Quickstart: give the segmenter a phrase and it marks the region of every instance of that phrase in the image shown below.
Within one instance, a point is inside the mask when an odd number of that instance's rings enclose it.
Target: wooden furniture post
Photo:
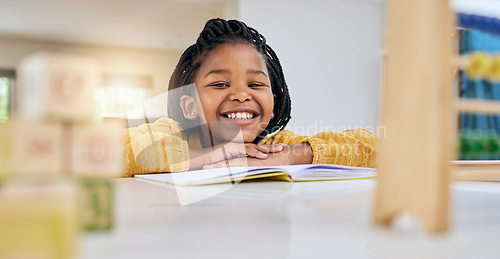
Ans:
[[[453,145],[456,134],[455,118],[452,104],[454,91],[451,60],[453,52],[453,43],[452,36],[454,19],[448,0],[389,0],[388,5],[388,15],[386,41],[387,52],[381,123],[386,129],[386,136],[380,136],[380,145],[377,169],[379,173],[374,210],[374,219],[376,223],[389,224],[393,218],[402,212],[409,212],[418,218],[428,230],[434,232],[444,231],[448,228],[449,208],[449,192],[448,187],[450,166],[449,162],[453,157]]]

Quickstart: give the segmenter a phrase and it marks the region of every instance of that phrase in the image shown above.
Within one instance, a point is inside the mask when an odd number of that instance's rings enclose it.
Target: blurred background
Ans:
[[[109,0],[105,1],[89,0],[85,1],[63,0],[0,0],[0,120],[7,121],[9,112],[15,111],[15,68],[20,59],[37,51],[50,50],[89,55],[97,58],[103,66],[104,79],[96,94],[100,115],[139,118],[143,115],[137,108],[146,100],[167,91],[170,76],[182,52],[192,44],[208,19],[216,17],[240,19],[261,32],[281,59],[292,98],[292,118],[287,128],[306,135],[326,130],[341,130],[354,127],[375,128],[377,124],[378,107],[385,1],[381,0],[187,0]]]
[[[99,117],[121,117],[143,122],[144,110],[143,105],[162,106],[169,79],[182,52],[195,41],[207,20],[217,17],[241,20],[262,33],[280,58],[292,99],[292,119],[287,128],[301,135],[308,135],[327,130],[339,131],[349,128],[367,128],[382,136],[385,132],[378,122],[384,51],[383,46],[386,0],[84,0],[0,0],[0,181],[15,170],[9,168],[10,150],[19,147],[17,140],[11,141],[2,122],[9,121],[19,106],[16,81],[19,74],[16,67],[23,58],[39,51],[54,51],[95,57],[102,66],[102,81],[95,93]],[[488,224],[499,218],[497,196],[484,196],[486,192],[498,193],[497,185],[465,185],[454,204],[458,217],[452,221],[461,227],[440,239],[427,238],[408,223],[396,228],[395,235],[385,230],[371,229],[371,194],[364,191],[332,200],[326,197],[331,186],[310,187],[317,191],[301,198],[300,188],[291,199],[282,195],[292,187],[276,190],[276,185],[253,189],[246,186],[201,206],[175,208],[177,199],[172,189],[151,186],[122,178],[110,180],[107,176],[100,179],[75,179],[75,185],[61,186],[26,184],[30,192],[15,192],[9,197],[4,184],[0,207],[0,224],[0,256],[16,244],[37,248],[38,243],[50,253],[73,253],[72,243],[78,235],[65,223],[72,224],[77,207],[80,215],[89,215],[86,230],[105,230],[84,236],[82,244],[83,258],[97,258],[101,254],[132,258],[143,256],[146,248],[148,253],[165,256],[165,252],[179,254],[204,250],[191,250],[192,243],[186,241],[183,247],[176,238],[181,231],[188,237],[214,238],[207,245],[219,240],[217,234],[227,232],[222,241],[228,247],[235,242],[239,245],[257,240],[257,244],[272,244],[273,248],[254,250],[260,253],[291,248],[289,254],[299,257],[306,254],[335,252],[343,255],[350,253],[379,256],[388,250],[401,257],[400,251],[415,248],[438,259],[449,253],[467,256],[478,249],[490,249],[498,259],[497,233],[499,228]],[[455,11],[499,18],[500,2],[493,0],[453,0]],[[27,129],[14,135],[31,136],[37,141],[43,137],[58,143],[62,130],[35,135],[29,130],[40,131],[40,126],[21,125],[14,129]],[[26,165],[41,176],[58,171],[33,166],[32,160],[14,154],[18,168]],[[109,145],[110,150],[121,149],[121,138],[115,131],[96,128],[95,132],[105,134],[101,139],[119,138]],[[468,33],[468,52],[483,49],[484,35]],[[500,158],[500,149],[497,144],[494,156],[489,157],[476,149],[460,158],[473,159]],[[461,90],[466,95],[477,96],[479,87],[490,86],[475,80]],[[252,239],[241,242],[233,237],[231,230],[245,238],[246,226]],[[103,145],[87,146],[99,159]],[[67,235],[62,238],[46,239],[46,233],[60,233]],[[253,233],[260,230],[278,243],[273,243]],[[149,108],[148,116],[156,118],[164,114],[161,106],[157,114]],[[61,159],[53,164],[62,168],[70,164]],[[80,167],[94,173],[93,162]],[[82,201],[74,202],[76,184]],[[62,149],[54,148],[52,154],[70,154]],[[56,207],[61,209],[52,214],[39,213]],[[492,53],[498,53],[500,45],[495,43],[495,48],[487,48]],[[119,182],[115,201],[113,182]],[[192,232],[208,225],[208,232]],[[462,128],[475,127],[474,123],[466,125],[464,116]],[[254,212],[254,222],[244,213]],[[331,195],[339,195],[337,187],[333,187]],[[59,175],[75,173],[60,169]],[[237,219],[252,223],[241,228],[241,221]],[[100,218],[107,219],[102,225],[96,224]],[[213,224],[218,217],[225,224]],[[112,216],[115,202],[117,218]],[[121,163],[121,155],[112,161]],[[235,245],[237,252],[247,252]],[[53,215],[63,220],[52,221]],[[474,136],[475,146],[480,142]],[[14,239],[10,233],[19,233]],[[13,191],[20,186],[11,185]],[[30,231],[38,234],[26,236]],[[139,249],[123,249],[134,246]],[[482,188],[480,192],[470,191]]]

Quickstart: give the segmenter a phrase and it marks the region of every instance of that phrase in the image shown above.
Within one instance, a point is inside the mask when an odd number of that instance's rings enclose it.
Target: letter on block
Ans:
[[[107,230],[111,228],[113,224],[113,193],[114,189],[111,179],[103,178],[81,178],[78,180],[79,188],[79,205],[78,203],[79,211],[79,220],[82,228],[88,230]]]
[[[20,114],[32,117],[53,118],[65,121],[91,121],[95,113],[94,90],[99,83],[99,79],[100,73],[97,61],[89,57],[66,54],[46,52],[41,52],[32,55],[22,60],[18,66],[18,97],[17,101],[20,105]]]
[[[100,124],[90,125],[72,125],[71,130],[71,172],[75,175],[79,176],[110,177],[119,176],[122,171],[123,165],[123,154],[122,123],[117,120],[115,121],[106,121]]]
[[[15,118],[10,121],[10,127],[13,137],[13,169],[15,173],[23,177],[48,178],[59,177],[62,173],[62,161],[63,149],[62,136],[63,132],[62,128],[59,124],[43,121]]]

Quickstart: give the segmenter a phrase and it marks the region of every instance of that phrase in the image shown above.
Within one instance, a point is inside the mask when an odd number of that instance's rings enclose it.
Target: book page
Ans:
[[[304,165],[295,165],[276,167],[289,173],[294,181],[309,181],[332,180],[338,180],[359,179],[372,178],[376,176],[375,169],[371,168],[357,167],[336,165],[324,164],[308,164]]]
[[[273,166],[226,167],[202,170],[197,170],[178,173],[150,174],[142,175],[135,175],[136,178],[158,182],[184,186],[210,184],[216,183],[229,182],[235,183],[247,179],[265,178],[272,176],[284,175],[286,174],[290,175],[293,181],[310,181],[333,180],[361,179],[374,177],[376,174],[373,168],[366,168],[320,164],[307,164],[305,165]]]
[[[264,177],[269,177],[268,173],[277,173],[283,171],[279,169],[259,166],[257,167],[231,167],[217,168],[202,170],[196,170],[178,173],[149,174],[141,175],[136,175],[135,178],[176,185],[186,186],[219,183],[226,182],[235,182],[235,183],[247,178],[259,178],[259,176]]]

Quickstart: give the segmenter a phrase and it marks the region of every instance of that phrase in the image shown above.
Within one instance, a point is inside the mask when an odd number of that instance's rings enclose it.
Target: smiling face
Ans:
[[[194,79],[205,118],[201,118],[202,122],[207,124],[214,142],[227,141],[227,133],[222,130],[217,130],[214,122],[230,123],[241,127],[244,143],[250,143],[266,128],[273,115],[274,98],[265,61],[261,54],[252,45],[241,43],[236,44],[222,44],[210,52],[196,74]]]

